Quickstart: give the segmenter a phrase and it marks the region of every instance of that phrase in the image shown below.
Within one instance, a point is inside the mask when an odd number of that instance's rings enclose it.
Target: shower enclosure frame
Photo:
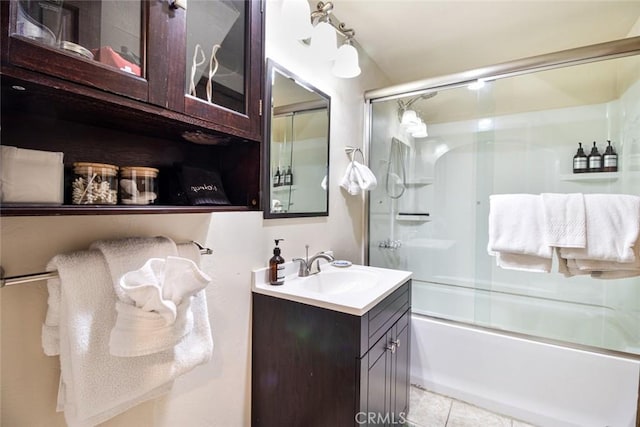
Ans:
[[[542,71],[636,55],[640,55],[640,36],[639,36],[535,56],[457,73],[366,91],[365,96],[364,141],[363,145],[365,157],[369,160],[371,151],[371,133],[373,109],[374,103],[415,96],[440,90],[462,87],[478,81],[489,81]],[[440,321],[463,325],[482,330],[490,331],[516,337],[604,354],[640,360],[640,356],[615,350],[574,343],[517,332],[499,329],[454,320],[435,318]],[[370,198],[368,192],[365,196],[365,220],[363,224],[363,234],[367,243],[363,251],[363,259],[368,266],[370,259]]]

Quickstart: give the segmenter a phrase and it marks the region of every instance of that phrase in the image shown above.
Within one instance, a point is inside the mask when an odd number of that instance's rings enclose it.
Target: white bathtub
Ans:
[[[636,427],[640,368],[640,361],[538,342],[414,314],[412,318],[411,377],[412,383],[436,392],[466,401],[491,410],[542,426],[617,427]]]

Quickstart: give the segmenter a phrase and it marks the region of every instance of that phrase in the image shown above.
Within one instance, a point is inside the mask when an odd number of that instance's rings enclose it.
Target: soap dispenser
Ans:
[[[579,147],[576,154],[573,158],[573,173],[582,173],[587,172],[588,165],[587,156],[584,151],[581,143],[578,143]]]
[[[284,258],[280,256],[281,251],[278,245],[280,241],[285,239],[275,239],[275,246],[273,250],[273,257],[269,261],[269,280],[271,285],[282,285],[284,282]]]
[[[596,146],[596,142],[594,140],[593,145],[590,153],[588,157],[588,172],[601,172],[602,168],[602,157],[598,151]]]
[[[618,169],[618,157],[616,153],[611,145],[611,141],[608,139],[608,145],[603,156],[603,166],[602,170],[605,172],[616,172]]]

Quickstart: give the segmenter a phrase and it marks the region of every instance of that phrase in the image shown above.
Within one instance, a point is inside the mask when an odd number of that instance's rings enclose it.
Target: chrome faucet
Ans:
[[[320,259],[324,259],[328,262],[334,261],[335,259],[331,254],[324,252],[320,252],[316,254],[309,258],[308,253],[309,245],[305,245],[306,251],[306,255],[305,259],[299,258],[295,258],[291,261],[295,262],[299,262],[300,264],[298,276],[301,277],[307,277],[311,274],[316,274],[320,272]],[[311,273],[311,269],[315,261],[317,261],[317,270],[315,273]]]

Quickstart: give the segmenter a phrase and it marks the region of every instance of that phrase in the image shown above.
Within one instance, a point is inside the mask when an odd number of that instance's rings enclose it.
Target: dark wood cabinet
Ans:
[[[399,425],[404,424],[409,402],[410,281],[407,281],[361,317],[353,315],[254,293],[253,298],[252,362],[252,426],[326,426]]]
[[[170,7],[172,2],[155,0],[66,1],[48,0],[0,1],[2,64],[1,68],[3,145],[65,153],[65,170],[77,161],[157,167],[163,172],[177,162],[211,166],[220,172],[232,206],[172,206],[169,202],[158,206],[28,206],[2,205],[2,215],[196,212],[259,209],[262,126],[261,105],[264,54],[262,1],[235,0],[224,2],[189,1],[187,10]],[[210,45],[201,47],[206,60],[198,69],[191,68],[192,44],[204,42],[221,45],[214,62]],[[194,70],[196,91],[193,96],[188,93],[190,73]],[[218,30],[208,19],[209,15],[224,16],[217,20],[223,28]],[[210,101],[204,93],[208,82],[210,87]]]

